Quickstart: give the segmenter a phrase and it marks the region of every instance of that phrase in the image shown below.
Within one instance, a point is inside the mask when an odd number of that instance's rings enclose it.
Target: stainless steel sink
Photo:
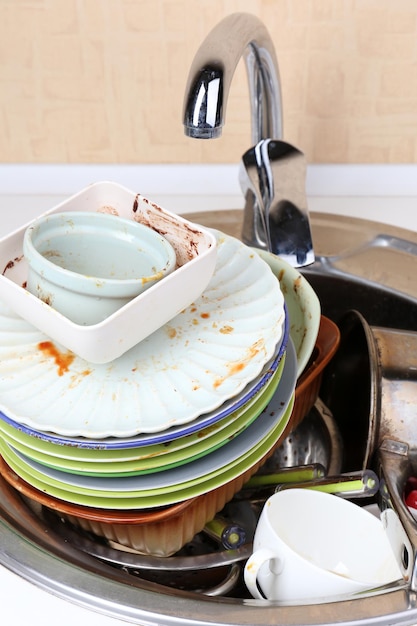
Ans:
[[[17,492],[0,479],[0,564],[49,592],[93,610],[136,624],[147,625],[240,625],[263,626],[268,624],[305,625],[327,624],[410,625],[417,623],[417,597],[403,584],[356,597],[342,598],[337,601],[300,605],[279,605],[262,601],[230,597],[208,597],[195,592],[181,591],[149,582],[114,567],[79,550],[75,544],[64,542],[48,523],[28,508]],[[370,324],[417,330],[417,234],[367,221],[312,212],[311,219],[316,263],[302,271],[318,293],[324,314],[336,321],[349,309],[358,309]],[[207,212],[186,216],[204,225],[214,227],[239,237],[242,224],[242,211]]]
[[[417,278],[414,272],[417,267],[417,233],[407,231],[364,220],[325,214],[312,213],[312,229],[316,260],[315,264],[299,269],[306,276],[320,298],[323,314],[336,321],[349,309],[358,309],[371,325],[376,325],[417,330]],[[229,234],[239,237],[241,226],[240,212],[235,211],[188,214],[187,217],[205,225],[214,225]]]

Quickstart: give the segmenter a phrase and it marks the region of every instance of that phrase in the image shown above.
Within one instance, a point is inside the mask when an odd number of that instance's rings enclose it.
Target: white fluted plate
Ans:
[[[195,303],[115,361],[101,365],[89,363],[52,341],[0,302],[0,411],[15,421],[41,431],[48,431],[65,436],[79,436],[89,438],[130,437],[140,433],[159,432],[180,424],[187,424],[202,414],[212,411],[237,394],[258,375],[274,353],[283,333],[285,316],[284,301],[279,282],[268,265],[251,249],[232,237],[217,232],[217,259],[215,271],[209,285]]]

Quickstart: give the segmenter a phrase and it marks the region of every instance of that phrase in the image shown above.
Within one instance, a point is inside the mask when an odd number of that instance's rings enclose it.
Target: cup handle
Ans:
[[[284,563],[283,559],[270,549],[266,548],[262,548],[252,553],[247,562],[244,569],[244,580],[248,589],[254,598],[259,599],[266,599],[259,589],[257,582],[257,576],[260,569],[266,562],[273,560],[275,563],[270,565],[271,572],[277,575],[281,573],[283,569]]]

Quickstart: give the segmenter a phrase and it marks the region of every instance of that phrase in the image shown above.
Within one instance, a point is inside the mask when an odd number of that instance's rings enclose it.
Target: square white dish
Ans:
[[[69,211],[97,211],[114,214],[149,226],[164,236],[176,250],[177,266],[174,271],[101,322],[88,326],[76,324],[41,300],[27,291],[26,286],[28,268],[23,253],[23,236],[30,222],[19,229],[0,239],[0,296],[12,310],[34,326],[79,356],[93,363],[107,363],[117,358],[169,321],[198,298],[207,286],[213,274],[216,262],[216,237],[212,232],[166,210],[139,194],[116,183],[105,181],[92,184],[48,211],[44,215]]]

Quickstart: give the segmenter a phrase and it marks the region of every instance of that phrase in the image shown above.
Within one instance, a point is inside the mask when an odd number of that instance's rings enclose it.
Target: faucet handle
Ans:
[[[242,239],[246,244],[267,250],[277,255],[294,267],[300,267],[314,263],[314,254],[305,188],[306,164],[304,154],[292,145],[280,140],[263,139],[242,155],[239,173],[239,180],[245,199]]]

